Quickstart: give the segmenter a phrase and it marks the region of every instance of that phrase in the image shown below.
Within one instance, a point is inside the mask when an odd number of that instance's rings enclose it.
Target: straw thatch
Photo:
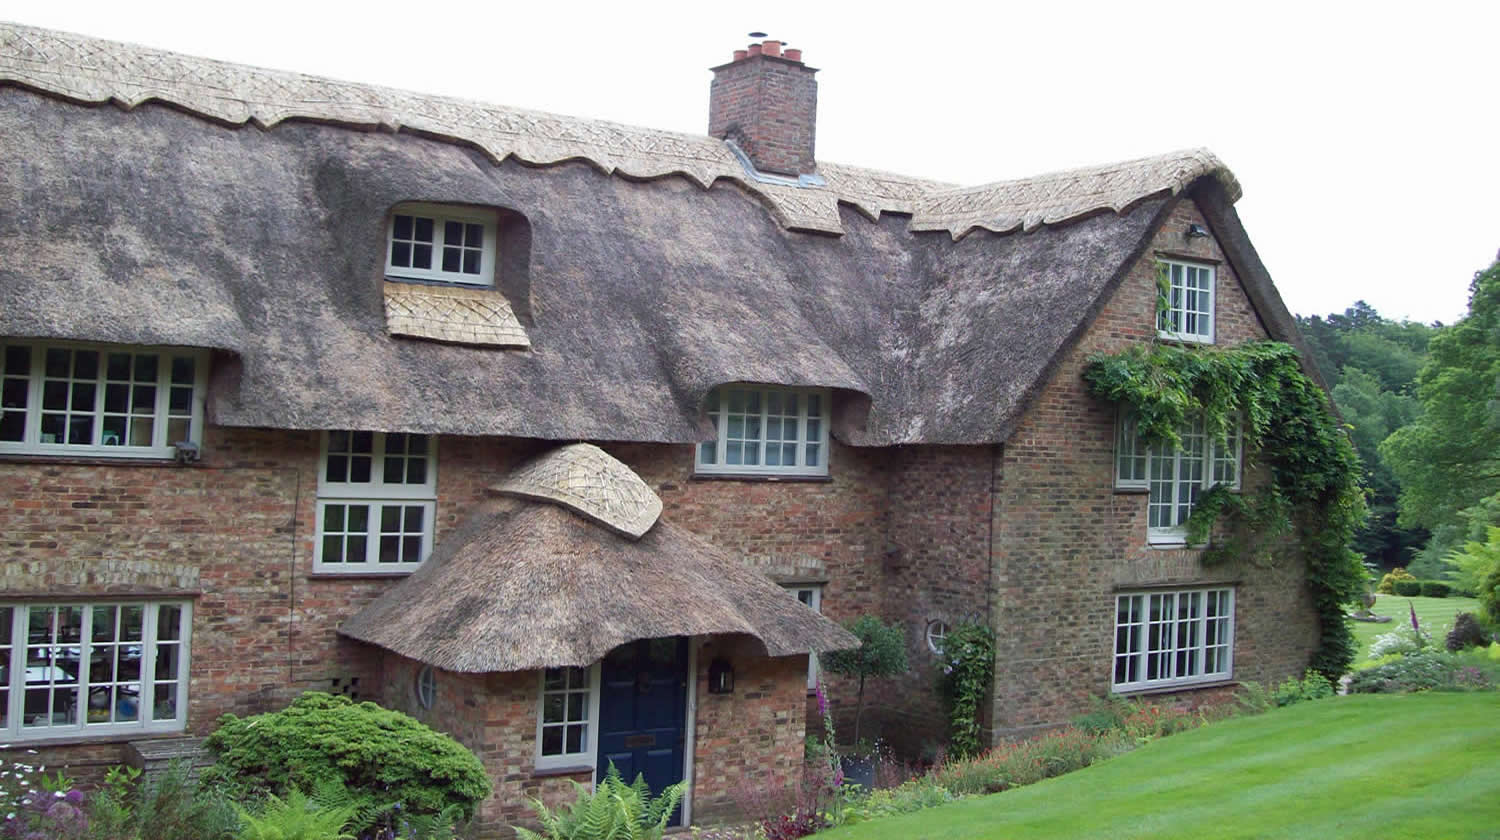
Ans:
[[[592,444],[577,443],[546,452],[521,465],[491,490],[499,494],[558,504],[630,539],[639,539],[656,523],[662,509],[662,502],[644,481],[622,462]]]
[[[1196,199],[1237,262],[1238,273],[1274,337],[1294,337],[1293,323],[1248,244],[1231,207],[1239,188],[1217,159],[1197,151],[975,189],[820,163],[826,188],[759,185],[719,160],[721,142],[264,71],[39,30],[0,26],[0,184],[0,251],[25,257],[0,263],[0,335],[215,348],[207,411],[217,425],[687,443],[707,436],[700,410],[711,387],[738,381],[834,389],[834,434],[850,445],[995,443],[1006,439],[1037,387],[1185,191]],[[497,288],[517,322],[490,327],[529,349],[499,349],[473,324],[418,324],[414,308],[388,315],[383,266],[387,214],[398,202],[473,204],[509,214]],[[789,232],[789,219],[813,219],[836,237]]]
[[[592,664],[615,647],[635,639],[741,633],[759,640],[772,657],[858,646],[858,640],[833,622],[807,608],[784,589],[691,532],[663,520],[635,542],[556,505],[512,499],[492,499],[441,541],[421,568],[341,626],[340,633],[437,667],[460,672],[511,671]]]

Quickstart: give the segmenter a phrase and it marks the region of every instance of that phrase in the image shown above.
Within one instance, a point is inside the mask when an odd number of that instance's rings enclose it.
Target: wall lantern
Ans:
[[[1194,223],[1189,225],[1184,235],[1190,239],[1201,238],[1205,238],[1209,236],[1209,231],[1202,225]]]
[[[709,675],[708,686],[710,694],[732,694],[734,687],[734,672],[732,666],[725,658],[715,658],[709,666]]]

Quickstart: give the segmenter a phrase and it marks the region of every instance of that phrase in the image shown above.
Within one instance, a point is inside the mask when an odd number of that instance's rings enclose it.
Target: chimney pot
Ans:
[[[748,54],[752,56],[762,55],[762,45],[758,43],[749,45],[748,50]]]
[[[735,50],[733,54],[733,61],[741,61],[747,58],[748,54],[748,50]]]
[[[801,62],[802,58],[802,49],[791,48],[786,50],[783,55],[786,59],[797,62]]]
[[[781,56],[781,42],[774,40],[765,40],[762,45],[762,54],[770,56]]]

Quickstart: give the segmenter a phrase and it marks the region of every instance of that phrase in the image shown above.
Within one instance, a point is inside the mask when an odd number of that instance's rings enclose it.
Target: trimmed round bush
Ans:
[[[471,818],[478,804],[490,795],[491,785],[480,761],[460,743],[401,712],[320,692],[307,692],[282,711],[242,718],[226,714],[204,744],[218,756],[204,777],[238,796],[270,793],[284,798],[290,790],[315,791],[331,782],[342,782],[348,790],[370,794],[377,804],[399,804],[405,813],[440,814],[457,808],[465,820]]]
[[[1414,579],[1408,580],[1398,580],[1394,582],[1393,586],[1395,594],[1403,596],[1419,596],[1421,593],[1421,581]]]
[[[1424,580],[1420,582],[1419,594],[1424,597],[1444,598],[1449,597],[1451,591],[1451,587],[1447,582],[1432,580]]]
[[[1402,567],[1396,567],[1384,575],[1378,585],[1376,591],[1381,594],[1395,594],[1394,585],[1397,581],[1406,580],[1415,580],[1415,577],[1408,572]]]

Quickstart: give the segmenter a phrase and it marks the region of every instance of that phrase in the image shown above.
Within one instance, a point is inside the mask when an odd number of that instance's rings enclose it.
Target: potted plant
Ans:
[[[905,673],[908,669],[905,632],[899,624],[886,624],[875,616],[864,615],[844,624],[847,629],[861,640],[861,646],[857,649],[830,652],[822,655],[822,665],[826,672],[857,678],[858,683],[853,735],[854,749],[844,752],[841,762],[846,780],[869,787],[873,783],[874,767],[873,750],[861,750],[862,741],[860,732],[866,681],[872,678],[885,678]]]

